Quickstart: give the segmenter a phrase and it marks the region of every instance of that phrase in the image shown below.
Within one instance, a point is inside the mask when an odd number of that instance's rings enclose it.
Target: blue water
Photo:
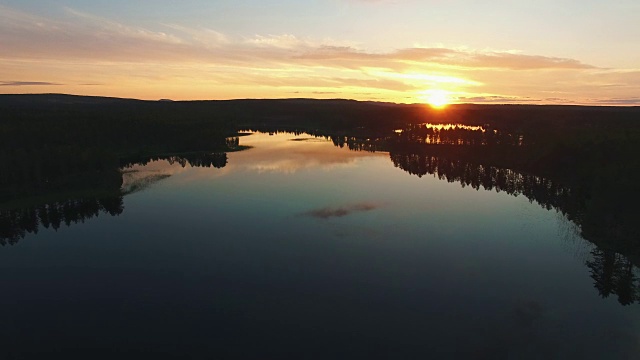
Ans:
[[[468,187],[429,176],[419,178],[394,167],[387,153],[355,152],[334,147],[332,143],[304,135],[280,134],[253,134],[240,139],[252,149],[230,154],[225,168],[194,168],[160,161],[130,169],[124,183],[158,174],[170,176],[124,198],[124,211],[118,216],[102,215],[56,231],[43,228],[12,246],[0,248],[0,336],[4,358],[44,358],[52,353],[70,357],[107,358],[146,356],[174,358],[355,358],[632,359],[640,349],[640,311],[637,305],[621,306],[614,297],[601,298],[585,264],[592,246],[580,238],[575,226],[554,210],[547,210],[523,197]]]

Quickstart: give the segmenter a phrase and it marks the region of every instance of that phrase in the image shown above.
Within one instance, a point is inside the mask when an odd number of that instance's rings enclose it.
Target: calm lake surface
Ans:
[[[3,358],[25,358],[40,353],[95,357],[140,354],[183,358],[248,357],[345,358],[385,357],[389,358],[580,359],[632,359],[640,352],[640,305],[622,306],[614,295],[602,298],[594,284],[590,266],[595,246],[581,238],[576,227],[559,212],[545,208],[523,196],[470,187],[431,175],[419,177],[394,166],[388,153],[355,151],[337,147],[330,141],[305,135],[256,133],[240,138],[240,143],[253,148],[228,154],[226,167],[196,167],[160,160],[123,169],[124,210],[115,217],[106,213],[57,229],[40,227],[37,234],[28,234],[15,245],[0,247],[1,288],[0,334]]]

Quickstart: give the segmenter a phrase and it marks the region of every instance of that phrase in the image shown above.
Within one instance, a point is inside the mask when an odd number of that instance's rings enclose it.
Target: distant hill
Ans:
[[[157,100],[142,100],[127,98],[57,94],[0,94],[0,105],[43,104],[89,104],[140,103],[169,102],[169,103],[214,104],[232,103],[240,105],[265,105],[269,104],[278,105],[339,105],[344,106],[349,105],[362,107],[366,106],[407,108],[422,107],[429,107],[425,104],[401,104],[385,102],[351,100],[347,99],[322,99],[300,98],[274,99],[245,99],[223,100],[173,100],[168,98]],[[452,104],[446,109],[437,111],[458,110],[479,110],[483,109],[500,110],[556,110],[574,112],[572,111],[623,112],[631,112],[640,111],[640,106],[591,106],[569,105],[542,105],[520,104]]]
[[[169,99],[161,99],[156,101],[125,98],[60,94],[0,94],[0,105],[26,105],[49,104],[75,104],[92,105],[126,103],[155,103],[159,102],[187,104],[208,104],[212,105],[221,104],[231,104],[256,106],[281,105],[306,105],[310,106],[325,105],[363,107],[430,108],[425,104],[401,104],[385,102],[350,100],[346,99],[322,99],[300,98],[276,99],[245,99],[223,100],[195,100],[181,101]],[[542,105],[520,104],[452,104],[447,108],[436,111],[444,113],[463,110],[468,111],[489,110],[498,111],[496,110],[509,111],[522,110],[576,112],[594,111],[599,112],[616,112],[629,113],[640,112],[640,106],[590,106],[568,105]]]
[[[543,126],[547,125],[576,127],[612,125],[624,127],[637,124],[640,120],[640,107],[545,105],[526,105],[456,104],[440,110],[421,104],[404,104],[338,99],[309,99],[305,98],[275,99],[202,100],[194,101],[150,101],[118,98],[56,94],[29,94],[25,95],[0,95],[0,110],[14,112],[40,112],[43,116],[48,111],[60,113],[77,113],[88,114],[98,111],[116,112],[118,116],[146,114],[150,116],[180,116],[187,113],[195,116],[222,119],[233,122],[240,127],[249,127],[257,125],[277,125],[287,127],[355,127],[385,128],[399,126],[410,123],[462,123],[472,125],[483,125],[489,123],[501,126]]]
[[[19,106],[22,105],[58,104],[109,104],[127,102],[142,101],[140,100],[119,98],[111,97],[85,96],[61,94],[0,94],[0,105],[8,106],[13,105]]]

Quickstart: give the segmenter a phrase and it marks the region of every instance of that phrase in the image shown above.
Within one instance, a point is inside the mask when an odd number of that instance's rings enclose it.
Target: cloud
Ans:
[[[395,4],[400,3],[407,2],[407,0],[344,0],[347,2],[357,3],[374,4],[390,3]]]
[[[132,38],[146,41],[179,44],[183,41],[177,36],[163,32],[149,30],[139,27],[130,26],[114,21],[90,14],[78,11],[71,8],[66,8],[66,12],[77,19],[74,19],[85,26],[89,25],[95,30],[96,28],[105,32],[92,34],[97,37],[105,37],[117,35],[123,38]],[[71,24],[69,27],[73,27]]]
[[[245,40],[245,43],[260,46],[269,47],[273,47],[287,49],[292,49],[309,44],[299,39],[295,36],[291,34],[284,34],[282,35],[271,35],[267,36],[257,35],[253,38]]]
[[[495,95],[491,96],[485,96],[463,97],[465,96],[458,97],[458,102],[469,103],[512,103],[535,102],[539,102],[543,100],[539,99],[534,99],[526,97],[516,97],[500,96]]]
[[[599,99],[592,99],[591,102],[595,104],[608,105],[629,105],[640,106],[640,97],[632,97],[628,98],[621,98]]]
[[[313,217],[321,219],[326,219],[334,217],[342,217],[347,216],[354,213],[363,212],[368,212],[379,208],[380,206],[376,204],[370,203],[359,203],[336,207],[328,207],[316,209],[304,213],[301,215]]]
[[[343,47],[322,46],[298,56],[301,59],[307,59],[329,61],[343,61],[347,60],[356,61],[391,61],[404,62],[408,61],[417,62],[424,62],[442,65],[479,68],[502,68],[514,70],[553,69],[594,69],[592,65],[584,64],[577,60],[573,59],[518,54],[510,52],[487,52],[441,48],[407,48],[385,53],[370,53],[349,47]]]
[[[573,59],[550,57],[508,53],[490,53],[486,54],[480,53],[472,53],[468,56],[456,56],[456,59],[461,59],[461,65],[488,68],[504,68],[514,70],[551,69],[593,69],[597,67],[579,62],[581,61]]]
[[[0,54],[0,77],[17,80],[0,83],[6,90],[10,86],[60,85],[99,84],[101,89],[110,89],[110,96],[145,97],[140,93],[147,92],[146,98],[167,97],[179,99],[194,98],[196,90],[203,98],[260,97],[284,97],[295,90],[318,97],[343,97],[365,100],[380,99],[388,101],[420,102],[420,93],[430,89],[440,89],[463,102],[528,102],[558,97],[566,98],[575,103],[587,102],[591,99],[611,99],[620,104],[633,103],[629,95],[640,93],[640,71],[599,68],[576,59],[527,54],[512,51],[478,50],[461,47],[456,48],[415,46],[381,51],[360,48],[346,40],[300,38],[293,34],[258,34],[248,37],[235,37],[210,28],[164,23],[135,26],[67,8],[64,19],[51,19],[19,11],[0,5],[0,49],[8,49]]]
[[[194,28],[176,24],[160,24],[166,31],[154,30],[125,24],[68,8],[66,12],[71,21],[57,21],[13,10],[0,5],[0,43],[12,51],[2,56],[15,58],[80,59],[106,61],[147,62],[191,62],[231,64],[236,63],[254,64],[259,61],[272,65],[291,64],[321,66],[334,66],[355,69],[367,66],[384,67],[396,70],[407,67],[407,62],[436,64],[448,66],[482,68],[502,68],[516,70],[547,69],[591,69],[595,67],[571,59],[519,54],[440,48],[406,48],[385,52],[372,52],[350,46],[300,39],[291,34],[273,35],[257,35],[248,39],[234,39],[216,30],[205,28]]]
[[[62,84],[49,82],[33,81],[0,81],[0,86],[51,86],[64,85]]]
[[[216,31],[212,29],[202,27],[198,28],[191,28],[175,24],[162,24],[167,28],[175,30],[184,35],[188,35],[194,43],[198,43],[203,45],[207,47],[218,47],[222,45],[230,43],[230,41],[226,35],[220,32]]]

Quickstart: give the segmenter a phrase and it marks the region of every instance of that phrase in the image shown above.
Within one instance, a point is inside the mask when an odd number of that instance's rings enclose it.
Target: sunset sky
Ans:
[[[593,0],[484,1],[470,0],[283,0],[279,1],[115,0],[0,0],[0,93],[62,93],[154,99],[290,98],[294,97],[331,98],[417,103],[442,96],[453,102],[561,104],[640,105],[640,0],[597,1]]]

